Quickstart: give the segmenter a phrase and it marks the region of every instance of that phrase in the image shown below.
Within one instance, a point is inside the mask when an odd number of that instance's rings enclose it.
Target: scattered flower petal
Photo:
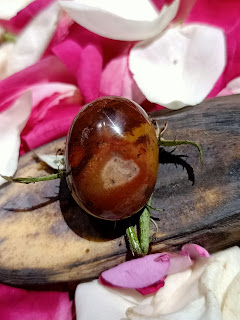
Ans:
[[[159,14],[150,0],[126,0],[118,1],[117,3],[111,0],[98,1],[92,0],[79,0],[77,1],[60,1],[61,6],[69,15],[72,19],[82,26],[91,31],[104,37],[112,39],[133,41],[146,39],[160,33],[169,24],[176,14],[178,9],[179,0],[174,1],[168,6],[165,4]]]
[[[69,299],[69,294],[62,292],[46,292],[28,291],[21,289],[11,287],[1,284],[0,287],[0,300],[1,320],[8,320],[12,319],[17,320],[31,320],[35,319],[44,320],[72,320],[72,303]]]
[[[104,95],[122,96],[126,98],[130,99],[140,104],[145,100],[145,96],[142,93],[138,87],[129,70],[128,63],[128,58],[129,50],[131,46],[131,42],[124,50],[122,53],[117,56],[112,58],[107,64],[103,70],[101,77],[100,91],[101,95],[106,96]]]
[[[168,253],[161,253],[148,255],[142,258],[130,260],[102,273],[99,278],[99,282],[104,285],[112,287],[129,288],[136,288],[141,294],[146,295],[157,291],[164,286],[164,280],[168,275],[177,273],[190,268],[193,263],[193,259],[200,257],[209,257],[209,253],[203,248],[198,245],[192,244],[186,244],[181,250],[180,254]]]
[[[57,4],[54,3],[48,7],[37,15],[27,26],[18,37],[10,56],[8,60],[7,74],[10,75],[15,73],[37,62],[43,54],[47,47],[51,39],[56,28],[58,19],[59,11]]]
[[[63,155],[55,155],[39,154],[37,155],[40,160],[44,162],[49,166],[54,169],[59,170],[64,170],[65,166],[65,156]]]
[[[176,254],[169,253],[170,262],[171,262],[169,267],[168,274],[173,274],[179,272],[188,268],[192,265],[193,261],[192,263],[191,257],[187,254],[186,255]]]
[[[225,33],[226,38],[227,58],[227,64],[225,69],[221,77],[214,87],[212,91],[209,93],[208,98],[214,97],[222,90],[226,87],[227,83],[240,75],[240,58],[239,60],[240,52],[240,21],[239,17],[240,7],[240,1],[232,0],[220,0],[222,1],[214,0],[209,1],[207,0],[197,0],[185,23],[202,23],[207,24],[221,28]]]
[[[233,280],[227,290],[225,297],[224,306],[222,311],[222,315],[223,319],[226,319],[231,320],[235,315],[235,320],[240,314],[240,303],[239,305],[240,293],[239,289],[240,285],[240,272],[238,272],[238,273]]]
[[[33,98],[33,107],[31,115],[27,123],[26,127],[22,132],[21,136],[22,142],[25,147],[25,152],[35,148],[41,145],[66,135],[73,119],[79,110],[81,105],[82,99],[77,87],[68,84],[60,83],[49,83],[47,84],[39,84],[31,87]],[[64,122],[61,120],[64,119]]]
[[[113,286],[125,288],[143,288],[151,285],[161,280],[165,275],[166,277],[170,264],[170,260],[168,254],[151,254],[153,255],[148,255],[142,258],[131,260],[121,264],[111,269],[106,271],[101,274],[101,278],[106,282]]]
[[[17,14],[17,12],[21,10],[35,0],[11,0],[9,1],[1,1],[0,6],[0,19],[8,20]]]
[[[168,29],[164,34],[152,40],[143,41],[134,46],[130,53],[129,64],[135,80],[140,89],[149,101],[159,104],[171,109],[178,109],[188,105],[195,105],[199,103],[207,96],[222,73],[225,66],[225,40],[223,32],[217,28],[200,25],[189,25],[184,27],[177,27]]]
[[[85,103],[89,103],[99,97],[100,82],[103,65],[103,58],[102,54],[97,45],[91,44],[82,49],[81,56],[79,57],[80,63],[80,67],[77,74],[78,84],[80,90],[85,100]]]
[[[79,69],[81,53],[82,49],[80,45],[75,41],[71,39],[66,39],[59,44],[55,46],[52,50],[57,57],[61,60],[72,73],[77,75],[77,70]]]
[[[194,260],[200,257],[202,257],[206,258],[210,257],[210,255],[206,249],[196,244],[187,244],[183,246],[181,252],[180,250],[180,254],[184,255],[188,255],[190,258]]]
[[[4,79],[7,75],[7,67],[9,56],[10,56],[12,51],[14,47],[14,43],[8,42],[9,43],[4,43],[0,45],[0,80]]]
[[[144,288],[140,288],[136,289],[137,291],[143,295],[148,295],[156,292],[161,288],[163,287],[165,283],[165,278],[167,277],[162,277],[164,278],[160,280],[156,283],[151,285]]]
[[[41,60],[37,63],[5,79],[0,82],[0,112],[6,109],[10,106],[19,95],[30,87],[40,83],[61,82],[65,83],[75,84],[75,80],[71,73],[67,69],[56,57],[52,56]]]
[[[188,23],[195,23],[197,22],[211,25],[213,26],[217,26],[221,28],[226,32],[227,32],[233,29],[239,20],[240,2],[235,0],[210,0],[212,1],[206,0],[196,0],[195,4],[192,9],[185,22]]]
[[[14,16],[13,16],[9,22],[10,24],[11,29],[15,32],[20,32],[27,24],[31,22],[31,20],[43,10],[48,7],[51,3],[55,2],[57,0],[36,0],[31,2],[29,5],[25,7]]]
[[[31,90],[33,94],[34,107],[30,119],[21,134],[22,145],[21,146],[21,154],[39,146],[43,144],[64,136],[67,132],[74,117],[82,104],[82,98],[77,88],[73,85],[64,83],[66,81],[70,83],[74,83],[74,78],[60,61],[56,57],[52,56],[41,60],[36,64],[13,75],[5,79],[0,82],[0,111],[7,110],[20,95],[27,90]],[[62,83],[52,83],[56,81]]]
[[[239,274],[240,270],[240,249],[237,247],[233,247],[215,254],[208,259],[197,259],[191,268],[185,271],[174,274],[167,277],[165,282],[165,286],[156,293],[150,302],[140,304],[132,307],[127,310],[127,317],[132,320],[149,319],[157,319],[176,320],[180,319],[197,320],[223,320],[222,309],[227,319],[237,319],[239,309],[237,301],[238,291],[236,286],[235,291],[231,291],[232,286]],[[229,301],[235,301],[235,305],[231,304],[232,309],[228,309],[229,305]]]
[[[225,88],[217,95],[220,96],[225,96],[235,94],[240,94],[240,77],[238,77],[234,79],[227,84],[226,88]]]
[[[5,111],[0,114],[0,137],[1,135],[0,144],[1,153],[0,160],[0,175],[13,176],[17,169],[19,153],[20,141],[20,133],[24,127],[30,115],[32,106],[32,97],[31,92],[27,91],[14,103],[12,107]],[[7,181],[0,177],[0,185]]]
[[[75,294],[76,315],[78,320],[84,320],[86,319],[91,320],[95,320],[96,318],[100,320],[116,320],[125,318],[125,311],[128,307],[132,306],[132,303],[118,295],[114,293],[102,286],[98,284],[99,283],[95,280],[89,283],[83,283],[77,287]],[[93,306],[93,301],[94,303],[94,309]]]
[[[176,15],[172,22],[172,23],[176,23],[185,21],[186,19],[189,15],[192,10],[193,6],[194,7],[196,0],[181,0],[180,3],[177,14]]]

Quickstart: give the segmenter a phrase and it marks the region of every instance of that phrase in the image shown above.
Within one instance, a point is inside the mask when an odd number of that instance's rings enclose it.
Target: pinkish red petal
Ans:
[[[152,285],[156,283],[166,276],[169,268],[170,262],[169,255],[162,253],[164,254],[154,254],[145,256],[145,257],[128,261],[102,273],[101,277],[104,281],[112,286],[120,287],[125,288],[144,288]]]
[[[56,0],[36,0],[28,5],[28,6],[19,12],[16,16],[11,19],[10,19],[9,23],[12,29],[16,32],[18,32],[22,30],[34,17],[44,9],[47,7]]]
[[[75,84],[75,80],[71,73],[67,69],[61,62],[60,60],[53,56],[51,56],[40,61],[34,65],[27,68],[5,79],[0,82],[0,112],[7,108],[22,92],[36,84],[42,83],[57,82],[61,82],[66,83]]]
[[[65,13],[63,12],[60,18],[59,19],[58,25],[54,35],[44,55],[44,57],[50,54],[52,54],[52,49],[58,45],[59,43],[63,42],[66,37],[68,34],[70,26],[74,23],[73,22],[69,16]]]
[[[166,253],[153,254],[134,260],[128,261],[102,273],[99,278],[99,282],[104,285],[113,287],[134,288],[144,295],[155,292],[164,286],[164,281],[167,275],[177,273],[187,269],[193,264],[193,260],[199,257],[209,257],[209,253],[203,248],[198,245],[192,244],[186,244],[181,250],[180,254]]]
[[[80,62],[81,51],[81,47],[80,46],[75,40],[71,39],[66,39],[52,49],[53,53],[64,63],[71,73],[76,75],[76,71],[78,70]]]
[[[78,84],[85,103],[104,95],[119,95],[134,99],[140,102],[145,99],[137,87],[128,68],[128,52],[133,43],[129,42],[125,42],[107,39],[97,35],[87,30],[76,24],[74,24],[70,29],[66,39],[52,49],[53,53],[58,57],[77,78]]]
[[[74,78],[64,65],[56,57],[52,56],[44,59],[40,61],[36,64],[15,74],[10,77],[5,79],[0,82],[0,112],[6,109],[25,91],[31,88],[34,98],[34,105],[32,113],[21,135],[21,154],[34,148],[63,136],[66,135],[72,121],[82,104],[82,98],[78,91],[77,96],[74,92],[76,87],[72,85],[74,82]],[[56,84],[56,82],[61,84]]]
[[[46,84],[41,84],[31,87],[33,99],[33,109],[30,117],[21,135],[22,146],[21,153],[25,152],[38,147],[39,146],[66,135],[68,131],[72,121],[82,104],[82,99],[78,89],[74,86],[61,83],[50,83]],[[64,122],[61,120],[64,119]]]
[[[194,5],[196,0],[180,0],[180,1],[177,13],[175,17],[172,21],[174,22],[179,21],[184,21],[191,11]],[[174,1],[172,0],[151,0],[151,1],[157,9],[160,12],[164,4],[169,5]]]
[[[72,302],[70,302],[68,293],[52,292],[40,292],[28,291],[7,286],[0,284],[0,300],[1,320],[8,320],[12,319],[17,320],[29,319],[54,320],[72,320],[72,314],[71,310],[72,306]]]
[[[103,58],[100,47],[93,43],[86,46],[82,49],[80,60],[80,66],[78,70],[77,76],[78,84],[79,88],[86,103],[88,103],[95,99],[99,97],[100,87],[101,76],[103,65]]]
[[[206,258],[210,257],[210,255],[206,249],[196,244],[187,244],[183,246],[181,251],[180,254],[185,256],[189,256],[190,258],[194,260],[200,257],[202,257]]]
[[[140,288],[136,289],[136,290],[143,295],[146,295],[151,294],[156,292],[161,288],[164,286],[165,282],[166,281],[164,281],[166,277],[162,277],[164,278],[162,279],[156,283],[147,287],[143,288]]]
[[[65,41],[64,41],[57,46],[52,49],[55,55],[57,55],[75,76],[77,79],[78,85],[85,102],[86,103],[90,102],[90,101],[99,97],[99,93],[101,76],[103,65],[103,58],[104,60],[102,49],[105,39],[92,33],[85,29],[75,24],[71,28],[68,36]]]
[[[80,104],[68,104],[61,102],[53,106],[46,111],[42,110],[42,112],[45,112],[44,117],[35,118],[31,116],[21,135],[21,145],[20,154],[22,154],[40,146],[47,143],[62,137],[66,135],[75,116],[79,110],[81,106]]]
[[[118,56],[114,57],[106,64],[101,75],[100,94],[104,96],[109,95],[122,96],[132,100],[140,104],[145,100],[145,97],[138,87],[129,69],[128,62],[128,57],[129,51],[132,46],[131,41]]]
[[[180,3],[177,14],[176,15],[172,22],[184,21],[188,16],[190,13],[196,1],[197,0],[181,0]]]
[[[217,26],[221,28],[226,32],[228,32],[234,28],[237,22],[238,23],[240,19],[240,14],[239,16],[240,8],[240,1],[236,0],[210,0],[212,1],[206,0],[197,0],[185,23],[201,22],[199,23],[209,24],[213,26]]]

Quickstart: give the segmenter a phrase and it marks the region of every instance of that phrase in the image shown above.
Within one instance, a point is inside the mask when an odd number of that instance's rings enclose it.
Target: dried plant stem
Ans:
[[[0,175],[1,177],[10,182],[21,183],[27,184],[34,183],[42,181],[46,181],[53,180],[60,178],[62,178],[66,176],[66,173],[61,171],[55,174],[48,175],[35,177],[27,177],[13,178],[12,176],[8,176]]]

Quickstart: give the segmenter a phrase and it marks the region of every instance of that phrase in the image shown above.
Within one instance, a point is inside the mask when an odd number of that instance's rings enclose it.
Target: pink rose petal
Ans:
[[[52,54],[52,49],[58,45],[58,44],[63,42],[67,35],[68,35],[70,26],[74,23],[73,22],[69,16],[64,12],[63,13],[62,11],[61,16],[59,19],[57,28],[49,45],[44,54],[44,58],[45,57]]]
[[[173,23],[180,21],[180,22],[185,20],[188,16],[190,13],[192,9],[195,4],[196,0],[181,0],[180,3],[177,14],[176,15],[172,22]]]
[[[213,26],[217,26],[222,28],[227,32],[234,28],[236,24],[240,18],[239,14],[240,10],[240,1],[236,0],[210,0],[212,1],[206,0],[196,0],[195,4],[188,17],[186,23],[200,22],[202,23],[209,24]]]
[[[161,288],[164,286],[165,282],[166,281],[164,281],[166,277],[164,277],[156,283],[152,285],[148,286],[144,288],[140,288],[136,289],[137,291],[143,295],[146,295],[151,294],[156,292]]]
[[[52,292],[40,292],[28,291],[7,286],[0,284],[0,300],[1,320],[8,320],[12,319],[17,320],[28,320],[33,319],[40,320],[72,320],[72,314],[71,310],[72,306],[72,302],[70,302],[68,293]]]
[[[95,99],[99,97],[100,82],[101,78],[101,74],[103,66],[103,57],[101,51],[98,46],[94,44],[89,44],[85,47],[82,50],[80,58],[80,66],[77,73],[78,85],[81,92],[86,103],[90,102]]]
[[[209,257],[209,253],[203,248],[198,245],[192,244],[186,244],[181,250],[180,254],[166,253],[153,254],[134,260],[128,261],[102,273],[99,278],[99,282],[104,285],[113,287],[134,288],[144,295],[155,292],[164,286],[164,281],[167,275],[168,275],[180,272],[192,266],[193,260],[199,257]]]
[[[132,100],[140,104],[145,100],[145,97],[138,87],[129,69],[128,62],[128,57],[129,51],[132,46],[132,43],[129,43],[120,54],[110,60],[106,65],[102,73],[101,77],[100,92],[102,96],[109,95],[122,96]]]
[[[82,99],[78,89],[75,86],[61,83],[51,83],[47,84],[36,85],[31,88],[33,97],[33,109],[30,117],[21,135],[22,146],[21,149],[21,154],[32,149],[36,148],[41,145],[66,135],[70,127],[72,121],[82,104]],[[61,120],[64,119],[64,122]]]
[[[67,70],[65,66],[55,57],[51,56],[40,61],[34,65],[27,68],[5,79],[0,82],[0,112],[9,107],[14,100],[23,92],[35,84],[53,82],[62,82],[66,83],[75,84],[75,80],[71,73]]]
[[[207,250],[200,246],[196,244],[187,244],[183,246],[181,251],[180,254],[185,256],[187,255],[192,259],[194,260],[200,257],[204,257],[206,258],[210,257],[210,255]]]
[[[191,11],[194,5],[196,0],[181,0],[179,5],[177,13],[175,17],[171,22],[184,21]],[[151,0],[158,11],[161,11],[164,4],[165,5],[169,5],[174,1],[172,0]]]
[[[86,103],[99,97],[100,82],[103,65],[103,61],[102,42],[104,42],[104,39],[94,34],[75,24],[72,26],[68,36],[66,40],[55,47],[52,50],[73,73],[77,77],[78,85],[85,102]]]
[[[33,93],[34,104],[33,111],[28,122],[21,135],[21,154],[50,141],[63,136],[66,134],[74,117],[82,104],[82,98],[78,90],[76,92],[76,87],[72,85],[74,78],[67,69],[56,57],[52,56],[44,59],[34,65],[15,74],[10,77],[5,79],[0,82],[0,112],[10,107],[13,102],[24,92],[30,89]],[[71,84],[64,84],[66,80]]]
[[[61,60],[72,73],[76,75],[76,71],[78,70],[80,64],[81,48],[77,42],[75,40],[71,39],[67,39],[55,46],[52,50],[55,55]]]
[[[133,79],[128,67],[128,52],[133,43],[106,39],[97,35],[75,24],[70,29],[67,38],[52,49],[53,53],[60,59],[77,78],[79,87],[86,103],[100,96],[107,95],[120,95],[140,102],[144,100],[144,98]]]
[[[18,32],[22,30],[35,16],[47,7],[56,0],[36,0],[31,3],[21,11],[9,21],[11,28],[16,32]]]
[[[142,258],[137,259],[128,261],[102,273],[101,278],[106,282],[113,286],[125,288],[143,288],[154,284],[159,281],[165,276],[166,276],[170,265],[170,260],[167,254],[151,254],[153,255],[148,255]]]
[[[21,154],[22,154],[40,146],[62,137],[66,135],[75,116],[80,108],[80,104],[70,104],[60,103],[47,110],[44,117],[41,119],[34,119],[30,118],[28,122],[21,135],[21,142],[22,140],[21,149]]]
[[[186,269],[192,265],[193,263],[190,257],[187,255],[184,256],[179,254],[175,254],[169,253],[170,261],[170,266],[168,271],[168,275],[176,273]]]

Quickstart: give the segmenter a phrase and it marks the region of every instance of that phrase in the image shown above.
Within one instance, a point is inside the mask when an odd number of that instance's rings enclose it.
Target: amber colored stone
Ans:
[[[76,116],[72,124],[67,137],[66,160],[67,171],[71,173],[67,177],[69,187],[76,202],[85,210],[96,217],[108,220],[119,220],[130,216],[137,212],[145,205],[153,191],[156,182],[158,169],[158,145],[155,130],[145,111],[137,104],[127,99],[119,97],[105,97],[96,100],[83,107]]]

